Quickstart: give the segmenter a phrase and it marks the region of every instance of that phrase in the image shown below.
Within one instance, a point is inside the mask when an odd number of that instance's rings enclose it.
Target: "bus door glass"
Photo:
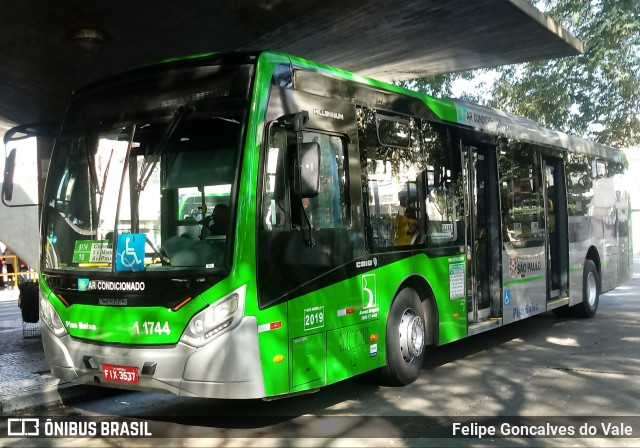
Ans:
[[[547,269],[548,279],[547,283],[548,295],[548,300],[553,300],[568,297],[568,235],[566,189],[563,160],[562,158],[544,157],[545,188],[546,198],[544,203],[547,220],[548,243],[547,254]]]
[[[463,145],[463,154],[466,174],[465,178],[469,201],[468,231],[467,240],[468,271],[470,282],[467,294],[467,309],[469,322],[474,323],[501,317],[500,294],[499,212],[497,194],[497,174],[495,154],[495,149],[489,146]]]
[[[512,322],[546,310],[547,292],[546,225],[541,160],[540,154],[529,143],[517,140],[500,139],[499,144],[498,163],[503,245],[502,264],[502,288],[503,323]]]

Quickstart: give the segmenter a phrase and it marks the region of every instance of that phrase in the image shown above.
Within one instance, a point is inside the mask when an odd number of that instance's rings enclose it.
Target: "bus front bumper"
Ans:
[[[127,346],[107,344],[98,344],[73,339],[68,334],[62,337],[56,337],[45,324],[40,327],[46,357],[53,374],[60,379],[82,384],[89,384],[123,389],[165,392],[186,396],[213,398],[248,399],[265,397],[265,392],[259,353],[256,318],[248,315],[237,326],[200,348],[195,348],[181,342],[171,346]],[[102,364],[138,368],[138,383],[106,381],[102,373]]]

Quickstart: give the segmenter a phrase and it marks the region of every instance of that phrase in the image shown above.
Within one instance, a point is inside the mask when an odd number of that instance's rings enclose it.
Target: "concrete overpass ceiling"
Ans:
[[[286,52],[383,80],[406,79],[454,71],[579,54],[582,50],[582,44],[524,0],[406,0],[399,2],[388,0],[364,0],[349,2],[337,0],[193,0],[186,2],[155,0],[124,1],[70,0],[55,2],[48,0],[25,0],[5,5],[0,17],[0,124],[59,120],[70,92],[81,85],[121,71],[171,57],[205,52],[268,49]],[[74,38],[79,30],[98,30],[101,34],[83,42]]]

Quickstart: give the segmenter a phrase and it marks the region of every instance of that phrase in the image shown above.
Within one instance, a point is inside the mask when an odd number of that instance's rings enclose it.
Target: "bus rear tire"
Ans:
[[[383,382],[388,385],[395,386],[403,386],[414,382],[419,376],[425,358],[426,325],[424,308],[416,291],[410,288],[405,288],[397,295],[392,304],[388,316],[386,330],[386,366],[381,369],[380,375]]]
[[[579,317],[586,318],[595,316],[598,309],[598,305],[600,301],[600,278],[598,275],[598,270],[594,262],[590,260],[585,260],[582,272],[582,302],[572,306],[565,306],[552,310],[557,317]]]
[[[593,317],[596,313],[598,308],[600,288],[598,272],[594,262],[588,258],[585,262],[583,270],[583,298],[582,303],[576,305],[570,308],[572,315],[576,317],[589,318]]]
[[[570,307],[565,306],[552,310],[556,317],[591,318],[596,314],[599,303],[599,296],[600,290],[599,275],[595,264],[591,259],[586,259],[583,269],[583,297],[582,302]]]

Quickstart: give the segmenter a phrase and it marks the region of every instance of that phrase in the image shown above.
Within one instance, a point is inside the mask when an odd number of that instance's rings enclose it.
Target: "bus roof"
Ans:
[[[458,99],[450,99],[455,106],[457,114],[457,123],[471,127],[477,130],[491,134],[573,151],[610,159],[620,162],[624,160],[624,154],[621,150],[562,132],[546,128],[530,119],[507,113],[490,107],[478,105],[470,102]]]
[[[339,69],[319,64],[300,58],[287,55],[281,55],[289,58],[292,64],[296,67],[320,72],[330,76],[342,78],[379,89],[413,97],[423,101],[441,120],[454,123],[496,136],[510,138],[575,152],[583,153],[612,160],[623,163],[626,159],[624,154],[621,150],[562,132],[546,128],[532,120],[489,107],[454,98],[438,98],[419,92],[414,91]]]
[[[313,71],[330,77],[344,79],[380,90],[416,98],[426,104],[439,119],[500,137],[511,138],[561,149],[568,150],[605,158],[623,163],[627,160],[622,150],[557,131],[545,128],[532,120],[492,108],[453,98],[439,98],[333,67],[313,62],[306,59],[274,51],[260,51],[258,52],[206,53],[170,59],[128,71],[101,81],[95,82],[84,87],[75,92],[76,94],[124,79],[141,72],[160,70],[164,67],[199,65],[224,61],[245,62],[254,61],[259,57],[286,61],[296,68]]]

